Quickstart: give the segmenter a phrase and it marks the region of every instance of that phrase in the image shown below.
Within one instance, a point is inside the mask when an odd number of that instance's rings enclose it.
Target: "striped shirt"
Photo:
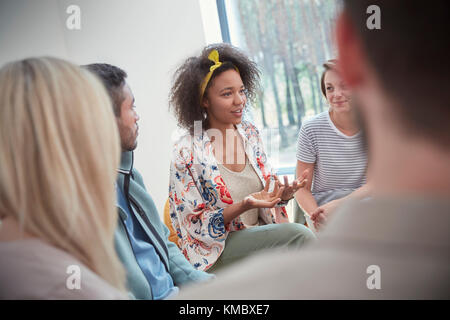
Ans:
[[[362,136],[360,132],[352,136],[348,136],[342,133],[332,122],[327,110],[304,122],[299,133],[297,147],[297,160],[307,163],[315,163],[313,176],[313,180],[311,192],[318,202],[318,206],[335,199],[340,198],[350,193],[361,186],[366,182],[367,154],[363,144]]]

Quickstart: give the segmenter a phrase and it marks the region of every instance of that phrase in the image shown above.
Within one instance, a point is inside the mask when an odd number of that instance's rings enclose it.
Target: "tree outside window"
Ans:
[[[231,43],[246,51],[259,66],[262,72],[262,89],[256,102],[246,116],[255,123],[262,133],[268,155],[272,164],[277,168],[279,174],[293,175],[295,170],[296,156],[296,143],[298,132],[304,120],[328,109],[326,101],[323,97],[320,88],[320,76],[323,70],[321,65],[326,61],[336,57],[336,53],[332,31],[340,4],[334,0],[225,0],[226,14],[221,17],[227,19]]]

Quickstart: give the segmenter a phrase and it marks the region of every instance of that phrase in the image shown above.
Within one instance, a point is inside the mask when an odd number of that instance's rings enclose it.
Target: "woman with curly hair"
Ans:
[[[302,225],[290,223],[284,207],[298,189],[305,185],[304,175],[290,185],[285,177],[283,184],[271,172],[259,133],[255,126],[241,119],[248,99],[253,101],[259,86],[259,71],[256,64],[237,48],[227,44],[216,44],[205,47],[199,57],[189,57],[176,71],[170,97],[170,103],[180,126],[189,131],[175,143],[170,172],[169,201],[172,224],[178,235],[178,244],[187,258],[197,269],[215,271],[254,252],[269,248],[289,246],[300,247],[308,240],[314,237],[311,231]]]

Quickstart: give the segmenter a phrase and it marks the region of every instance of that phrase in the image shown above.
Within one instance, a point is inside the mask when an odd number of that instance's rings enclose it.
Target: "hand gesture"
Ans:
[[[324,210],[322,207],[317,207],[311,215],[310,218],[314,225],[314,227],[318,232],[322,227],[325,223],[326,223],[327,219],[325,215]]]
[[[317,208],[313,211],[311,215],[311,219],[314,223],[314,227],[318,230],[325,224],[330,216],[335,210],[338,206],[340,202],[339,200],[333,200]]]
[[[292,184],[289,184],[287,176],[284,176],[284,186],[279,180],[277,175],[274,176],[277,183],[280,187],[284,187],[283,194],[282,192],[281,199],[284,200],[288,200],[292,199],[294,195],[298,190],[306,185],[307,181],[305,178],[309,170],[305,170],[300,177],[295,180],[294,180]]]
[[[268,177],[265,182],[265,186],[263,190],[259,192],[253,193],[244,198],[243,202],[245,206],[249,209],[256,208],[273,208],[277,203],[281,201],[281,195],[284,190],[284,186],[281,187],[276,183],[274,188],[272,192],[268,192],[270,184],[270,177]]]

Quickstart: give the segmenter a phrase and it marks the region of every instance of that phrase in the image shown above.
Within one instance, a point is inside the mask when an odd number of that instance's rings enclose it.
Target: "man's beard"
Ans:
[[[135,141],[134,145],[126,144],[128,145],[122,146],[122,150],[127,151],[134,151],[137,147],[137,141]]]
[[[122,146],[121,146],[123,151],[132,151],[136,149],[137,147],[137,139],[136,135],[130,133],[129,137],[124,141],[121,142]]]

